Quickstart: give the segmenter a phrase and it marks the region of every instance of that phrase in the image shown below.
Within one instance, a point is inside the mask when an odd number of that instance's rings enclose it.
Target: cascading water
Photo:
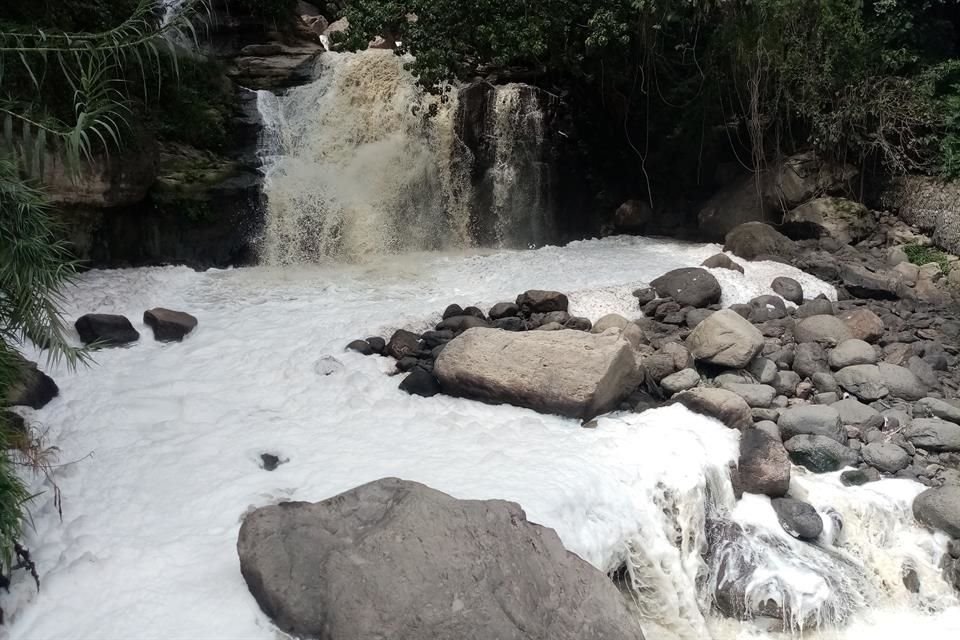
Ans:
[[[355,260],[376,255],[428,249],[461,248],[477,245],[523,248],[548,242],[552,237],[548,202],[549,170],[544,151],[547,132],[537,90],[519,83],[492,88],[479,123],[462,117],[461,92],[449,86],[439,97],[423,91],[404,67],[404,60],[385,50],[356,53],[325,53],[318,62],[315,81],[280,96],[262,90],[257,101],[265,129],[260,150],[265,172],[266,226],[260,258],[268,264],[307,262],[330,257]],[[482,137],[483,159],[463,141],[465,127],[478,127],[477,137]]]
[[[263,153],[266,179],[264,189],[268,204],[262,259],[269,264],[304,262],[330,257],[353,260],[376,254],[469,246],[469,216],[465,196],[469,190],[469,178],[457,167],[454,117],[457,93],[450,90],[437,97],[420,90],[404,67],[404,60],[387,51],[370,51],[358,54],[325,53],[318,63],[317,80],[279,97],[260,91],[258,104],[265,127]]]

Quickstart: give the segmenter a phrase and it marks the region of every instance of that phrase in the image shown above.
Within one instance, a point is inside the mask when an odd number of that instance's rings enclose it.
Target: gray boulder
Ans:
[[[741,489],[745,492],[765,495],[776,498],[786,495],[790,482],[791,465],[788,454],[781,441],[773,437],[764,430],[754,428],[745,430],[741,438],[738,471]]]
[[[722,294],[721,288],[715,277],[703,268],[692,267],[673,270],[652,281],[651,285],[661,298],[671,298],[682,306],[690,306],[696,308],[703,308],[719,302]]]
[[[881,361],[878,366],[883,384],[888,389],[891,396],[911,401],[923,398],[927,394],[928,389],[913,372],[906,368]]]
[[[778,426],[785,441],[800,435],[812,435],[828,437],[841,444],[846,443],[846,435],[842,427],[839,414],[833,407],[821,405],[800,405],[783,410],[778,421]]]
[[[632,344],[617,333],[593,334],[572,330],[538,331],[516,333],[474,327],[448,343],[436,360],[434,371],[445,393],[497,404],[505,403],[545,412],[586,419],[612,409],[635,388],[639,381],[639,372]]]
[[[724,250],[732,253],[747,260],[753,260],[767,256],[778,256],[786,258],[796,253],[797,249],[795,243],[769,225],[759,222],[747,222],[733,228],[725,237]]]
[[[737,271],[744,274],[744,268],[739,264],[734,261],[728,256],[722,253],[718,253],[708,258],[701,263],[701,266],[708,268],[719,268]]]
[[[622,330],[629,324],[629,320],[621,315],[613,313],[604,316],[597,320],[593,325],[591,331],[593,333],[602,333],[611,328]]]
[[[805,302],[797,308],[794,314],[796,318],[800,319],[820,315],[834,315],[832,303],[828,300],[822,298],[818,298],[813,300]]]
[[[831,438],[817,435],[799,435],[787,440],[784,445],[794,463],[803,466],[816,473],[823,473],[836,471],[848,466],[854,466],[859,460],[859,455],[853,450]]]
[[[800,376],[807,378],[811,378],[817,373],[829,373],[830,371],[825,350],[821,345],[815,342],[802,342],[796,346],[792,369]]]
[[[859,427],[878,424],[882,425],[883,421],[882,417],[876,409],[860,402],[854,398],[846,398],[830,405],[838,412],[842,424],[846,426],[854,426]]]
[[[921,416],[930,416],[950,421],[955,423],[960,424],[960,407],[941,399],[928,397],[920,400],[914,406],[914,415]]]
[[[529,290],[518,296],[516,304],[524,314],[541,313],[547,313],[557,311],[568,311],[569,304],[567,296],[560,292],[539,290]]]
[[[916,418],[903,430],[903,435],[909,443],[921,448],[941,452],[953,452],[960,451],[960,424],[950,422],[936,418]]]
[[[797,388],[801,381],[800,375],[792,371],[779,371],[776,375],[773,385],[777,393],[788,397],[792,397],[796,395]]]
[[[789,498],[778,498],[770,501],[781,525],[787,533],[802,540],[816,540],[823,531],[823,522],[821,517],[814,507],[806,502]]]
[[[398,360],[406,357],[415,356],[421,349],[418,335],[409,331],[401,329],[397,331],[392,335],[385,348],[386,354]]]
[[[755,377],[761,384],[772,384],[776,379],[778,371],[776,364],[770,359],[762,357],[757,357],[749,364],[748,369],[749,373]]]
[[[878,360],[876,352],[872,346],[864,341],[856,339],[850,339],[841,343],[828,354],[828,362],[830,367],[836,370],[855,365],[866,364],[875,364]]]
[[[672,395],[690,389],[699,385],[701,379],[699,373],[694,369],[688,368],[672,374],[664,378],[660,381],[660,385],[668,394]]]
[[[913,512],[916,519],[927,526],[943,531],[953,538],[960,538],[960,485],[947,485],[942,487],[927,490],[916,497],[913,504]]]
[[[881,471],[892,474],[909,466],[911,462],[911,457],[903,448],[891,442],[873,442],[861,448],[861,455],[866,463]]]
[[[803,303],[804,297],[804,293],[802,287],[799,282],[791,278],[785,277],[776,277],[771,284],[773,291],[788,301],[798,305]]]
[[[778,391],[769,385],[753,384],[728,383],[720,386],[722,388],[737,394],[747,402],[748,406],[755,408],[765,408],[770,407]]]
[[[736,312],[726,309],[715,313],[704,320],[691,332],[686,341],[687,347],[694,359],[712,364],[738,369],[746,367],[762,348],[764,343],[763,336],[759,330]]]
[[[853,337],[848,327],[841,319],[831,315],[820,315],[804,318],[795,325],[794,333],[797,343],[816,342],[831,346],[835,346]]]
[[[193,331],[198,324],[197,318],[187,313],[163,308],[155,308],[144,312],[143,322],[153,330],[155,340],[163,342],[175,342],[182,341],[184,337]]]
[[[679,403],[694,412],[717,419],[728,427],[742,430],[750,428],[753,423],[753,419],[750,407],[741,397],[729,391],[723,389],[703,387],[698,387],[678,394],[672,399],[672,403]]]
[[[509,640],[643,639],[642,631],[613,584],[605,575],[565,549],[554,531],[529,522],[519,505],[499,500],[477,501],[456,499],[417,483],[387,477],[319,503],[284,503],[255,510],[244,518],[238,541],[241,573],[258,604],[280,629],[297,637],[348,640],[387,638],[395,640],[485,640],[493,637]]]
[[[836,380],[841,387],[861,400],[869,402],[885,397],[890,394],[880,370],[877,365],[854,365],[840,370],[836,374]]]
[[[846,199],[833,197],[821,197],[808,202],[788,212],[784,217],[784,224],[791,226],[801,225],[813,229],[822,237],[830,237],[842,244],[853,244],[867,237],[876,226],[875,218],[864,205]]]
[[[520,309],[518,305],[512,302],[501,302],[492,306],[489,311],[489,316],[491,320],[497,320],[510,317],[515,317],[519,315]]]

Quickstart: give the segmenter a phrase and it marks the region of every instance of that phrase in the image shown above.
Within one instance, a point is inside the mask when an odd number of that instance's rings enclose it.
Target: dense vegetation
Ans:
[[[412,69],[428,87],[452,78],[468,79],[489,68],[517,67],[536,73],[540,84],[567,95],[582,108],[580,119],[595,155],[593,165],[627,166],[629,180],[645,177],[656,185],[686,188],[703,181],[701,174],[718,158],[734,159],[756,169],[777,153],[809,148],[865,168],[896,172],[917,171],[960,176],[960,74],[957,0],[543,0],[488,0],[466,3],[455,0],[353,0],[347,12],[351,26],[348,45],[361,48],[373,35],[384,34],[403,43],[401,52],[415,55]]]

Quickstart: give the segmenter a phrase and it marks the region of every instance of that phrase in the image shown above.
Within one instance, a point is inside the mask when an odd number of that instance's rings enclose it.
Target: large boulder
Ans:
[[[845,467],[857,464],[859,457],[855,451],[831,438],[817,435],[799,435],[785,441],[784,445],[794,463],[803,466],[816,473],[823,473],[837,471]]]
[[[838,370],[850,366],[864,364],[876,364],[878,357],[873,347],[869,344],[861,340],[855,339],[849,339],[841,343],[829,353],[828,362],[832,369]]]
[[[348,640],[387,638],[394,640],[486,640],[490,638],[559,640],[644,638],[635,616],[627,610],[622,597],[608,577],[565,549],[554,531],[529,522],[518,504],[497,500],[459,500],[420,484],[387,477],[319,503],[284,503],[257,509],[245,517],[237,540],[241,571],[254,598],[280,629],[297,637]]]
[[[933,451],[951,452],[960,451],[960,425],[936,418],[914,418],[904,431],[904,436],[912,445]]]
[[[691,411],[717,419],[728,427],[743,430],[750,428],[754,424],[751,409],[744,399],[732,392],[720,388],[699,387],[677,394],[671,402],[681,404]]]
[[[16,356],[15,380],[6,388],[5,396],[0,398],[0,406],[28,406],[34,409],[40,409],[46,405],[59,394],[59,389],[55,382],[34,363]]]
[[[717,268],[737,271],[742,274],[744,270],[743,266],[737,263],[724,253],[717,253],[703,261],[701,264],[702,267],[711,268]]]
[[[861,455],[866,463],[879,470],[888,473],[895,473],[909,466],[911,461],[909,454],[901,447],[892,442],[883,442],[877,441],[865,445],[861,450]]]
[[[960,407],[944,400],[936,398],[929,397],[922,399],[914,405],[914,416],[930,416],[946,420],[960,424]]]
[[[903,276],[896,271],[874,271],[862,265],[845,262],[840,262],[838,274],[846,289],[852,294],[861,298],[886,299],[898,299],[905,290],[903,286]]]
[[[884,324],[881,318],[869,309],[863,308],[859,308],[843,313],[840,317],[847,326],[851,333],[853,338],[861,340],[870,343],[874,343],[880,339],[884,332]]]
[[[614,215],[614,226],[616,231],[620,233],[644,233],[647,229],[653,219],[653,210],[647,202],[639,200],[628,200],[618,207]]]
[[[775,498],[784,496],[789,489],[791,465],[788,454],[781,441],[773,437],[761,429],[754,428],[745,430],[741,438],[738,471],[740,486],[744,492],[762,494]]]
[[[104,314],[88,314],[76,319],[75,327],[83,344],[96,344],[104,346],[122,346],[139,340],[140,334],[133,327],[129,320],[122,315]]]
[[[754,260],[765,256],[782,257],[786,258],[796,253],[796,245],[788,238],[769,225],[759,222],[747,222],[732,229],[725,237],[724,250],[748,260]]]
[[[421,349],[419,336],[412,332],[402,329],[400,329],[392,335],[385,348],[386,354],[398,360],[407,357],[414,356],[419,353]]]
[[[823,522],[821,517],[814,507],[806,502],[789,498],[778,498],[771,501],[772,506],[782,527],[791,535],[802,540],[816,540],[823,531]]]
[[[187,313],[161,308],[155,308],[144,312],[143,322],[153,330],[155,340],[165,342],[182,341],[184,337],[194,330],[198,323],[197,318]]]
[[[846,438],[838,411],[832,407],[823,405],[800,405],[782,410],[778,422],[778,426],[785,441],[799,435],[812,435],[828,437],[841,444],[846,443]]]
[[[714,313],[698,324],[685,341],[692,356],[697,360],[717,365],[738,369],[746,367],[762,348],[764,343],[763,335],[755,326],[734,311],[727,309]]]
[[[803,303],[804,299],[804,292],[801,284],[792,278],[784,277],[776,277],[771,284],[773,291],[785,299],[798,305]]]
[[[927,490],[916,497],[913,504],[913,513],[917,520],[935,529],[940,530],[955,538],[960,538],[960,485],[947,485],[942,487]]]
[[[843,425],[862,427],[869,425],[875,425],[882,426],[883,422],[883,418],[879,412],[871,406],[863,404],[853,397],[841,400],[830,405],[838,412]]]
[[[784,226],[789,229],[795,228],[802,232],[807,231],[820,237],[830,237],[843,244],[850,244],[858,242],[868,236],[876,226],[875,218],[864,205],[841,198],[825,197],[812,200],[788,212],[784,217]]]
[[[928,390],[925,384],[909,369],[881,361],[878,366],[881,378],[885,387],[889,390],[891,396],[902,399],[912,401],[918,400],[924,397]]]
[[[476,328],[468,330],[447,344],[436,361],[434,372],[446,393],[497,404],[504,403],[531,408],[538,411],[580,418],[590,418],[611,409],[635,388],[639,380],[637,361],[631,343],[619,333],[593,334],[573,330],[539,331],[514,333],[493,329]]]
[[[869,402],[886,397],[890,392],[877,365],[854,365],[842,369],[836,373],[836,380],[841,387],[861,400]]]
[[[803,319],[797,323],[794,329],[795,338],[798,343],[811,342],[817,342],[834,346],[853,338],[851,331],[841,319],[831,315],[815,315]]]
[[[690,306],[696,308],[703,308],[719,302],[722,294],[721,288],[716,278],[703,268],[693,267],[676,269],[665,274],[652,281],[651,285],[661,298],[671,298],[682,306]]]

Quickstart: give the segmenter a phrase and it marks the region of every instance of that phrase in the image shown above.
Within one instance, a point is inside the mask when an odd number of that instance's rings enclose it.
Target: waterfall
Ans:
[[[357,54],[324,53],[319,61],[315,81],[279,97],[261,91],[257,102],[265,125],[261,153],[264,165],[267,206],[266,233],[260,257],[269,264],[304,262],[329,257],[352,260],[375,254],[469,246],[469,176],[458,167],[454,117],[457,107],[457,92],[449,90],[436,97],[420,89],[404,66],[404,60],[389,51],[369,51]]]
[[[405,60],[388,51],[367,51],[359,53],[324,53],[319,60],[313,82],[280,95],[260,91],[257,104],[264,124],[260,153],[265,175],[266,223],[260,253],[262,261],[274,265],[326,259],[359,260],[370,256],[422,250],[464,248],[477,245],[516,248],[543,245],[552,239],[548,201],[549,167],[546,157],[546,121],[536,89],[525,85],[484,86],[482,95],[447,87],[439,96],[422,90],[404,67]],[[482,106],[466,104],[479,95]]]

